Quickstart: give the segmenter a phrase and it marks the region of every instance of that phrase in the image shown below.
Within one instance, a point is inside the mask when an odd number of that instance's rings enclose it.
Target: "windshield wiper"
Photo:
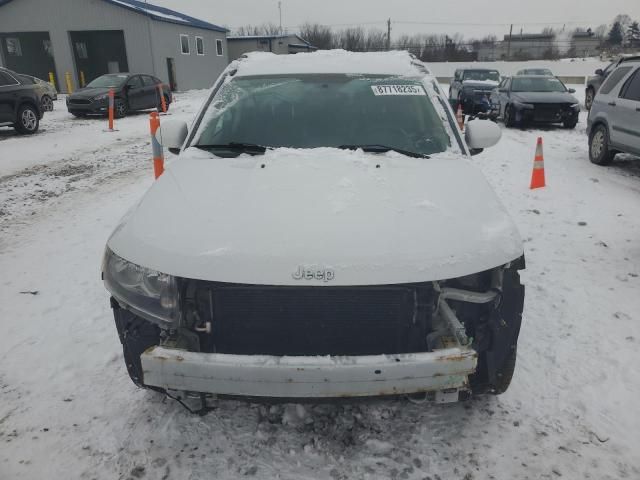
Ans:
[[[366,152],[385,153],[391,151],[407,156],[415,158],[423,158],[427,159],[431,158],[427,155],[384,145],[374,144],[355,144],[351,145],[341,145],[336,148],[348,150],[354,150],[361,149]]]
[[[226,144],[202,144],[194,145],[194,147],[199,149],[206,150],[228,150],[236,152],[242,152],[252,154],[261,154],[265,153],[268,148],[272,148],[256,144],[240,142],[230,142]]]

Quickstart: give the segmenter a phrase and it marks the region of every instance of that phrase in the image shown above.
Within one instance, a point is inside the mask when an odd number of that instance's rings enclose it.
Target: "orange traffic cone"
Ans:
[[[534,189],[544,187],[546,186],[545,181],[544,161],[543,150],[543,144],[542,137],[538,137],[535,156],[530,189]]]
[[[456,117],[459,128],[462,130],[464,129],[464,117],[462,108],[462,104],[461,101],[458,105],[458,108],[456,113]]]

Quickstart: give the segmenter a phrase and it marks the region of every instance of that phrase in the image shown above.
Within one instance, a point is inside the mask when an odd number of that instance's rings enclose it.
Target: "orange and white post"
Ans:
[[[162,110],[163,111],[161,112],[166,114],[167,110],[167,106],[164,94],[164,85],[159,83],[157,87],[160,98],[160,105]]]
[[[114,131],[115,104],[115,93],[113,89],[109,89],[109,94],[108,113],[109,129],[110,131]]]
[[[157,180],[164,172],[164,159],[163,148],[156,135],[160,126],[159,112],[152,112],[150,115],[150,121],[151,141],[153,153],[154,173]]]

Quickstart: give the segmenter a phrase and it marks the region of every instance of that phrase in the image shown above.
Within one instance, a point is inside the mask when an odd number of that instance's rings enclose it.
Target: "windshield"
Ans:
[[[116,87],[120,87],[127,80],[128,76],[126,75],[105,75],[95,79],[85,86],[88,88],[95,88]]]
[[[202,148],[241,144],[268,147],[286,147],[297,148],[382,146],[423,155],[446,151],[450,144],[450,139],[441,119],[420,81],[403,78],[367,78],[339,75],[302,75],[236,78],[224,85],[213,100],[204,115],[193,144]]]
[[[522,78],[514,77],[512,84],[512,92],[565,92],[566,88],[562,82],[556,78],[547,78],[543,77],[533,78],[535,77],[527,78]]]
[[[495,70],[466,70],[463,75],[463,80],[478,81],[492,81],[499,82],[500,78],[499,72]]]

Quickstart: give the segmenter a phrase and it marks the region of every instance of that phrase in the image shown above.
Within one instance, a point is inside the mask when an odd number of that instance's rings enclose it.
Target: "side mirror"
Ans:
[[[172,153],[177,154],[179,153],[188,135],[188,126],[184,121],[176,120],[166,120],[161,125],[161,126],[156,133],[156,137],[161,145],[166,148]]]
[[[595,74],[600,76],[604,75],[604,71],[600,68],[595,71]]]
[[[568,90],[568,94],[569,93],[573,94],[576,93],[576,90],[572,88],[569,88]]]
[[[491,147],[498,143],[502,135],[502,131],[496,123],[488,120],[470,120],[465,127],[465,140],[473,155],[474,154],[480,153],[483,149]]]

